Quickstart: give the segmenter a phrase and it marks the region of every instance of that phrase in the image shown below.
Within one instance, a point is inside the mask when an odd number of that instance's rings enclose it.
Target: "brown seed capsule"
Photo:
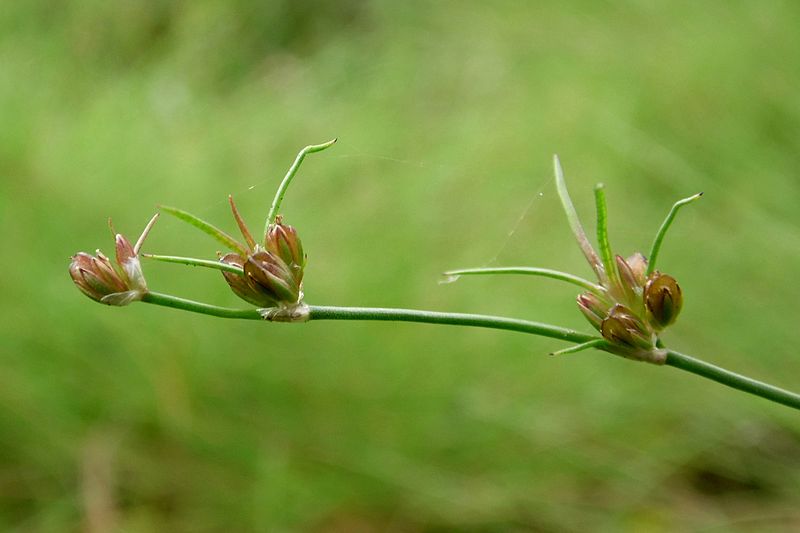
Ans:
[[[278,256],[288,266],[294,277],[295,281],[298,285],[302,282],[303,272],[306,260],[301,241],[294,227],[283,224],[279,216],[275,223],[271,224],[268,229],[265,240],[265,244],[266,250]]]
[[[609,313],[608,317],[603,320],[600,331],[602,335],[605,339],[613,344],[627,349],[640,350],[651,350],[654,346],[652,333],[644,322],[629,309],[620,304],[616,304]]]
[[[648,279],[645,285],[644,294],[645,306],[648,312],[648,319],[654,329],[661,330],[675,321],[682,307],[682,292],[674,277],[655,271]]]

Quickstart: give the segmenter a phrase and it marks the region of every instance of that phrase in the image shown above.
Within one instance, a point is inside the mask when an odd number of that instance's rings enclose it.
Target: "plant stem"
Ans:
[[[147,303],[213,316],[224,318],[242,319],[259,320],[263,320],[257,309],[236,309],[221,307],[194,301],[170,295],[153,292],[147,292],[143,297],[141,301]]]
[[[473,268],[452,270],[444,272],[445,276],[459,277],[463,275],[484,275],[507,274],[516,274],[540,276],[567,282],[588,290],[602,297],[607,292],[604,288],[583,278],[567,273],[550,269],[534,267],[488,267],[486,268]]]
[[[310,315],[308,320],[360,320],[414,322],[435,324],[467,326],[515,331],[559,339],[576,343],[583,343],[596,338],[596,337],[570,329],[557,326],[524,320],[486,315],[427,311],[406,309],[382,308],[341,307],[333,306],[309,306]]]
[[[593,336],[570,329],[547,324],[511,318],[472,314],[439,312],[405,309],[320,306],[309,306],[309,320],[359,320],[412,322],[476,327],[514,331],[548,337],[580,344],[596,340]],[[800,410],[800,395],[741,375],[678,352],[668,350],[665,364],[762,398]],[[160,293],[149,292],[142,298],[143,302],[217,317],[256,320],[265,320],[258,309],[233,309],[206,304]]]
[[[270,224],[274,222],[284,196],[293,178],[297,172],[300,166],[307,154],[321,151],[333,145],[338,139],[334,139],[325,143],[317,145],[309,145],[302,149],[297,155],[295,160],[287,172],[277,190],[269,211],[265,225],[264,232],[264,236],[266,237]]]
[[[217,260],[209,260],[175,256],[170,256],[151,254],[141,254],[143,257],[163,262],[179,264],[190,266],[198,266],[222,271],[226,271],[240,275],[243,275],[243,269],[235,265],[227,264]]]
[[[800,395],[753,379],[733,372],[681,353],[669,349],[665,364],[689,372],[733,388],[800,410]]]
[[[645,274],[648,276],[655,270],[657,258],[664,238],[667,232],[674,220],[680,208],[700,198],[703,194],[702,192],[678,201],[674,204],[660,227],[652,244],[648,260],[648,266]]]

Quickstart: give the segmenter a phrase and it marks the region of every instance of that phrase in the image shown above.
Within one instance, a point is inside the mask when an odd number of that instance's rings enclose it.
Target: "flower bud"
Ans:
[[[266,297],[249,283],[246,276],[226,271],[222,271],[222,275],[234,293],[247,302],[260,307],[271,307],[275,305],[275,301],[271,298]],[[229,253],[220,258],[220,262],[230,265],[236,266],[243,269],[246,260],[236,253]]]
[[[596,294],[589,292],[578,295],[577,299],[577,303],[580,310],[591,324],[598,330],[600,330],[602,321],[605,319],[608,313],[608,305],[604,304],[600,298]]]
[[[272,306],[292,305],[298,303],[302,296],[301,287],[291,269],[278,255],[268,251],[260,251],[248,257],[244,264],[244,275],[249,286],[265,301],[271,301]]]
[[[606,318],[602,322],[600,330],[603,337],[612,344],[625,349],[636,350],[651,350],[653,347],[653,337],[652,333],[644,322],[629,309],[621,304],[616,304],[611,310]]]
[[[668,275],[655,271],[647,280],[644,291],[644,300],[648,313],[648,318],[654,329],[660,330],[673,323],[677,317],[682,307],[682,292],[675,279]]]
[[[147,287],[142,271],[138,253],[145,239],[158,217],[158,213],[149,221],[135,245],[131,245],[127,238],[120,234],[116,234],[115,239],[116,259],[117,267],[114,267],[108,258],[97,249],[95,256],[82,252],[72,256],[69,269],[71,277],[78,288],[86,295],[96,301],[109,305],[124,306],[134,301],[140,300],[147,292]]]
[[[301,241],[294,227],[283,224],[280,216],[278,216],[275,223],[269,225],[265,240],[265,244],[266,250],[278,256],[289,268],[293,275],[296,284],[300,284],[302,280],[304,267],[306,260]]]
[[[84,252],[80,252],[72,257],[69,269],[72,278],[77,287],[87,296],[98,302],[105,296],[115,293],[123,292],[127,290],[125,283],[111,265],[109,259],[98,250],[96,256],[92,256]]]
[[[109,305],[124,306],[134,301],[141,300],[147,290],[145,279],[142,271],[137,249],[122,234],[117,234],[115,238],[116,257],[117,269],[113,266],[109,259],[97,249],[96,256],[81,252],[72,257],[69,269],[71,277],[78,288],[86,295],[96,301]],[[138,244],[140,245],[155,220],[155,216],[146,228]]]

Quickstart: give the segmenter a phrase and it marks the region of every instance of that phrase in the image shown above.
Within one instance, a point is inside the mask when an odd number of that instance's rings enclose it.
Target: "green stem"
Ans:
[[[333,145],[338,139],[334,139],[323,144],[306,146],[298,154],[294,162],[283,179],[277,191],[270,208],[264,230],[264,236],[266,237],[270,224],[274,222],[285,194],[291,182],[307,154],[321,151]]]
[[[596,229],[598,244],[605,272],[609,279],[612,283],[616,281],[616,271],[608,236],[608,221],[606,200],[605,199],[604,185],[601,183],[596,185],[595,190],[595,194],[597,221]]]
[[[141,301],[147,303],[218,317],[223,318],[260,320],[264,320],[257,309],[235,309],[222,307],[203,303],[165,294],[153,292],[147,292],[143,297]]]
[[[170,256],[150,254],[142,254],[143,257],[163,262],[179,264],[190,266],[197,266],[235,273],[239,275],[243,275],[243,269],[237,266],[224,263],[220,261],[174,256]]]
[[[676,202],[670,210],[667,216],[660,227],[652,244],[648,260],[648,265],[646,275],[648,276],[655,270],[657,258],[664,238],[667,232],[681,207],[698,199],[704,194],[702,192],[689,197],[685,198]]]
[[[386,308],[372,308],[321,306],[309,306],[309,320],[360,320],[414,322],[435,324],[467,326],[515,331],[559,339],[576,343],[582,343],[596,338],[590,335],[566,328],[531,321],[487,315],[427,311],[418,310]]]
[[[600,296],[604,295],[606,291],[603,287],[587,280],[571,274],[559,271],[544,268],[532,267],[498,267],[494,268],[479,268],[461,269],[444,272],[444,276],[481,275],[508,274],[518,274],[540,276],[567,282],[588,290]]]
[[[309,320],[359,320],[412,322],[476,327],[514,331],[543,336],[580,344],[590,342],[598,338],[566,328],[524,320],[486,315],[437,312],[405,309],[320,306],[309,306]],[[800,395],[741,375],[669,349],[665,364],[686,371],[762,398],[800,410]],[[265,320],[258,309],[231,309],[197,302],[160,293],[149,292],[143,297],[142,302],[223,318]]]
[[[665,364],[689,372],[733,388],[739,390],[800,410],[800,395],[753,379],[733,372],[692,357],[669,349]]]

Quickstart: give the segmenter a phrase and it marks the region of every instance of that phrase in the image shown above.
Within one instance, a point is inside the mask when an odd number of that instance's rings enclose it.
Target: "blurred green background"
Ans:
[[[499,278],[437,284],[443,269],[492,264],[546,266],[590,276],[559,208],[551,173],[552,153],[561,155],[577,208],[593,230],[593,184],[607,184],[612,244],[621,255],[645,250],[672,201],[703,190],[706,197],[682,212],[664,247],[660,266],[679,280],[686,296],[682,317],[664,339],[674,348],[787,388],[800,389],[798,346],[800,243],[800,5],[796,2],[578,2],[200,1],[7,1],[0,12],[0,212],[3,228],[2,320],[0,328],[0,526],[3,531],[421,531],[787,531],[800,529],[800,418],[796,412],[672,369],[636,364],[598,352],[550,359],[558,341],[506,332],[401,324],[318,322],[295,326],[221,320],[138,304],[123,309],[98,306],[75,290],[67,272],[68,258],[78,250],[112,252],[107,216],[120,231],[134,238],[160,203],[179,206],[234,231],[225,196],[232,192],[253,228],[260,228],[275,187],[300,147],[338,137],[337,146],[307,159],[284,204],[286,220],[299,228],[309,255],[306,300],[315,304],[396,306],[516,316],[589,330],[574,304],[575,289],[548,280]],[[229,306],[242,306],[215,272],[146,262],[145,271],[152,289]],[[178,220],[161,217],[145,251],[213,258],[218,244]]]

